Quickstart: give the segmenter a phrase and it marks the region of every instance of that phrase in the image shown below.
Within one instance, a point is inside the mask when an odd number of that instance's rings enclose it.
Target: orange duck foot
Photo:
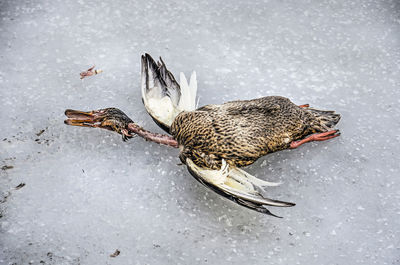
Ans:
[[[304,139],[297,141],[295,141],[291,142],[290,147],[292,149],[296,148],[305,143],[313,141],[324,141],[329,139],[334,138],[340,135],[340,134],[339,130],[332,130],[327,132],[314,134]]]

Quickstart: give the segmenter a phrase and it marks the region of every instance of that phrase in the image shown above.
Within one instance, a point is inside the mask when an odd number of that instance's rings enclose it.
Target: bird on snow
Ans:
[[[253,164],[259,158],[270,153],[290,148],[295,148],[309,141],[322,141],[339,136],[339,130],[334,128],[341,116],[333,111],[325,111],[312,108],[307,104],[298,106],[285,97],[271,96],[250,100],[237,100],[218,105],[207,105],[197,108],[196,96],[197,92],[196,72],[192,73],[189,84],[183,73],[180,74],[180,85],[162,60],[155,62],[148,53],[141,57],[141,78],[142,100],[147,111],[153,120],[170,135],[149,132],[135,123],[121,110],[114,108],[101,109],[87,112],[68,109],[64,113],[68,117],[65,123],[69,125],[103,128],[122,134],[123,140],[139,135],[147,140],[174,147],[180,150],[179,158],[196,180],[222,196],[238,204],[256,211],[275,216],[265,206],[289,207],[296,204],[267,198],[263,194],[266,186],[275,186],[281,184],[258,179],[240,168]]]

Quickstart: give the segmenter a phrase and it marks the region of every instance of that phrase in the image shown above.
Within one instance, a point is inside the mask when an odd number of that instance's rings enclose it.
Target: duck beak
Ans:
[[[79,126],[88,127],[101,128],[109,130],[114,131],[122,135],[124,141],[133,136],[128,132],[128,125],[133,122],[127,115],[120,110],[115,108],[106,108],[108,109],[103,109],[85,112],[83,111],[68,109],[64,112],[67,118],[64,122],[65,124],[73,126]]]
[[[65,124],[75,126],[95,127],[95,115],[93,111],[87,112],[69,109],[65,110],[65,115],[69,118],[64,121]]]

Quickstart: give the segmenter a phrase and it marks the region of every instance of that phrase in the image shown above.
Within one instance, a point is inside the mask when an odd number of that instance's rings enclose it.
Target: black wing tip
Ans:
[[[161,63],[161,65],[165,67],[166,69],[166,66],[161,56],[160,55],[159,59]]]
[[[282,201],[276,200],[276,202],[286,204],[280,207],[292,207],[296,205],[295,203]]]
[[[160,60],[156,62],[150,54],[146,53],[143,53],[141,57],[143,62],[149,62],[147,63],[152,64],[159,67],[163,66],[166,67],[165,63],[160,55],[159,59]]]
[[[142,56],[142,60],[146,61],[144,62],[152,63],[156,64],[155,61],[150,54],[146,53],[143,55]]]
[[[271,216],[282,219],[284,218],[281,216],[279,216],[274,214],[266,208],[262,207],[260,208],[262,209],[253,209],[261,213]]]
[[[155,61],[150,54],[146,53],[144,53],[143,55],[142,53],[141,60],[142,60],[142,64],[146,65],[147,63],[149,66],[153,66],[153,65],[157,66],[157,65]]]
[[[149,61],[149,60],[153,60],[153,58],[147,53],[145,53],[141,55],[141,59],[142,63],[143,64]]]

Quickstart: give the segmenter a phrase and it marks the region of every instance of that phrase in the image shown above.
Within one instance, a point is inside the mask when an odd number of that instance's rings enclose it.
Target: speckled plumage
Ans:
[[[185,164],[186,158],[190,158],[197,166],[214,169],[221,169],[221,160],[225,159],[231,166],[242,167],[252,164],[260,157],[273,152],[289,148],[291,142],[305,137],[310,134],[318,132],[325,132],[329,127],[317,116],[307,108],[301,108],[286,98],[278,96],[272,96],[251,100],[232,101],[221,105],[207,105],[194,111],[180,113],[175,119],[171,127],[171,133],[178,142],[181,149],[180,158]],[[335,119],[335,125],[339,118],[339,114],[333,114]]]

